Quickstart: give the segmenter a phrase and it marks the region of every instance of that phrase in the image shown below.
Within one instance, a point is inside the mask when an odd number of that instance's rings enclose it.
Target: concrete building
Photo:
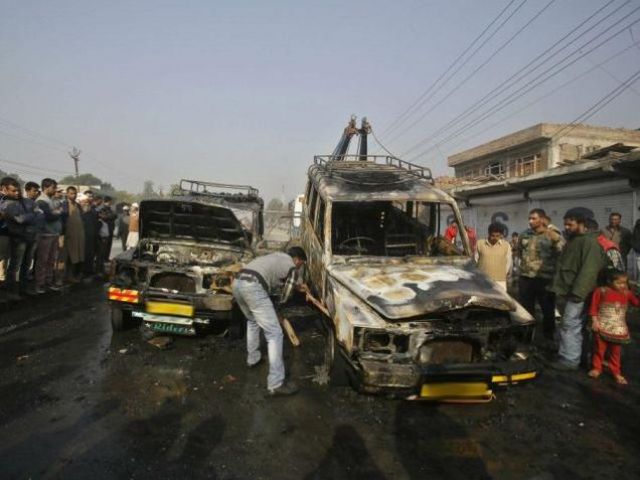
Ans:
[[[528,176],[550,169],[580,162],[591,153],[614,144],[621,144],[630,149],[640,146],[640,130],[621,129],[577,124],[565,124],[541,123],[448,157],[448,165],[454,168],[456,177],[468,179],[501,179]]]
[[[568,210],[579,209],[587,216],[593,218],[602,226],[607,225],[610,212],[618,212],[622,214],[624,225],[631,228],[640,216],[640,148],[624,153],[629,147],[614,145],[583,156],[580,162],[537,172],[527,176],[471,182],[462,181],[448,190],[458,201],[465,223],[477,229],[479,237],[485,236],[489,224],[495,222],[504,224],[506,232],[522,231],[528,227],[528,212],[533,208],[544,208],[554,224],[562,228],[563,218]]]

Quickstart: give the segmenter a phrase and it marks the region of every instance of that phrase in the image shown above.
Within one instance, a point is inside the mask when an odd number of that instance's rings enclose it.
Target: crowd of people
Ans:
[[[556,359],[549,364],[557,370],[578,370],[581,364],[588,366],[590,378],[598,378],[602,372],[603,365],[607,365],[617,383],[626,385],[627,381],[622,374],[620,360],[620,345],[631,340],[626,319],[628,305],[640,306],[638,299],[633,291],[638,285],[630,280],[637,280],[640,260],[640,219],[632,231],[622,226],[622,216],[615,212],[610,214],[608,226],[601,230],[595,220],[585,217],[578,211],[570,211],[564,216],[564,232],[554,226],[544,210],[537,208],[530,211],[528,220],[529,228],[521,234],[513,233],[510,243],[503,238],[504,228],[501,224],[490,224],[487,238],[479,241],[476,256],[479,268],[506,290],[508,279],[517,280],[519,302],[532,316],[536,317],[536,304],[540,309],[542,320],[542,331],[546,348]],[[593,340],[584,342],[585,330]]]
[[[134,245],[137,241],[137,233],[131,237],[130,231],[137,232],[137,204],[123,206],[121,215],[116,214],[112,197],[97,195],[90,189],[80,193],[74,185],[61,190],[54,179],[46,178],[39,183],[30,181],[25,183],[23,188],[15,178],[5,177],[0,180],[0,288],[4,289],[9,300],[18,300],[25,295],[36,295],[51,291],[58,291],[66,284],[80,283],[83,279],[104,277],[105,264],[109,261],[114,235],[119,235],[124,249],[128,243]]]
[[[578,211],[570,211],[564,217],[564,232],[554,226],[544,209],[536,208],[529,212],[528,229],[520,234],[513,232],[510,243],[504,237],[504,226],[498,223],[489,225],[487,238],[478,240],[473,234],[473,248],[478,267],[506,291],[509,283],[517,286],[519,302],[534,318],[540,308],[544,346],[556,356],[551,365],[558,370],[577,370],[582,363],[589,367],[589,377],[598,378],[606,364],[619,385],[628,383],[621,370],[620,345],[631,340],[625,319],[628,305],[640,306],[631,286],[640,275],[640,219],[632,231],[622,225],[620,213],[611,213],[608,226],[601,230],[595,220],[585,217]],[[90,189],[80,193],[74,185],[60,190],[55,180],[47,177],[39,183],[26,182],[24,188],[12,176],[0,179],[0,285],[10,299],[60,290],[65,283],[77,283],[87,278],[104,277],[106,264],[110,259],[114,236],[118,236],[123,250],[137,245],[139,228],[138,204],[124,205],[117,214],[111,197],[96,195]],[[583,342],[585,327],[593,342]],[[299,252],[295,258],[305,256]]]

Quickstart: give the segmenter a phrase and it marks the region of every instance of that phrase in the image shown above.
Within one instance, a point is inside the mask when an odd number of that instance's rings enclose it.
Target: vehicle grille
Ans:
[[[194,279],[184,274],[169,272],[164,273],[159,273],[153,276],[150,281],[150,287],[157,288],[162,288],[183,293],[196,293],[196,284]]]
[[[418,361],[422,364],[438,364],[461,363],[469,363],[473,361],[474,345],[468,342],[453,340],[435,340],[424,343],[420,348]]]
[[[507,329],[511,324],[508,314],[483,312],[479,315],[477,311],[476,314],[470,314],[463,316],[454,316],[435,319],[431,321],[434,332],[440,334],[467,334],[471,333],[480,334],[490,333],[496,331]]]

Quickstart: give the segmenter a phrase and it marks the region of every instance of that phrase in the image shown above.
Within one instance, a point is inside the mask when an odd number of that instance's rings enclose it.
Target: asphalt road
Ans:
[[[497,478],[573,479],[640,478],[640,383],[638,346],[631,345],[624,350],[623,367],[632,385],[618,389],[608,377],[590,381],[584,373],[545,372],[537,382],[497,392],[496,400],[483,405],[438,405],[359,395],[345,387],[327,387],[314,383],[315,367],[321,364],[323,340],[312,316],[293,320],[303,342],[299,349],[285,348],[288,369],[301,386],[301,393],[291,398],[263,398],[267,366],[246,370],[243,341],[223,337],[177,338],[170,350],[160,350],[146,343],[137,330],[112,334],[101,286],[91,284],[61,295],[42,296],[0,314],[0,478],[182,478],[260,479]]]

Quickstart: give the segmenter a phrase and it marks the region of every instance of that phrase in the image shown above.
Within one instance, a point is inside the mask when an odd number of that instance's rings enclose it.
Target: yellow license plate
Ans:
[[[431,383],[423,384],[420,395],[422,399],[443,400],[490,400],[493,394],[487,383],[481,382],[443,382],[439,383]]]
[[[193,317],[196,309],[191,305],[185,304],[171,303],[150,301],[146,303],[146,312],[153,314],[162,314],[189,317]]]

